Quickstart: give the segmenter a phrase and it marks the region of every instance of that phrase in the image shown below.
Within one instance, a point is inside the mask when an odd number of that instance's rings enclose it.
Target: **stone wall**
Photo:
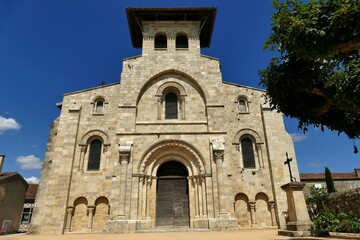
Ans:
[[[357,189],[352,189],[345,192],[340,192],[332,193],[325,202],[324,204],[326,209],[327,209],[332,212],[339,213],[347,213],[347,214],[351,212],[356,214],[360,217],[360,188],[355,188]]]

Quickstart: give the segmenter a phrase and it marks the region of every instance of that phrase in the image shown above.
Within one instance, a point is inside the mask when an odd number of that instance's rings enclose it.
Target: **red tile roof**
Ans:
[[[35,199],[38,187],[38,184],[29,184],[29,186],[26,192],[26,199]]]
[[[300,173],[300,179],[303,180],[324,180],[325,178],[325,174],[323,173]],[[356,174],[355,172],[351,173],[333,173],[331,174],[333,179],[335,180],[346,179],[360,179]]]

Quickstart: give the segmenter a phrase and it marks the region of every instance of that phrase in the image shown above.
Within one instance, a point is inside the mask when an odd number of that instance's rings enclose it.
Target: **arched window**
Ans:
[[[176,38],[176,48],[182,48],[187,49],[188,47],[188,40],[187,36],[183,35],[178,35]]]
[[[96,101],[95,104],[95,113],[103,113],[104,109],[104,101],[101,99],[100,99]]]
[[[166,49],[167,47],[167,37],[164,35],[157,35],[155,38],[155,48]]]
[[[89,171],[95,170],[99,170],[100,168],[101,153],[102,147],[102,141],[99,140],[99,139],[95,139],[90,142],[89,151],[88,165],[87,170],[91,170]]]
[[[170,92],[166,94],[165,99],[165,119],[178,119],[178,98],[176,94],[172,92]]]
[[[242,153],[243,163],[244,168],[256,168],[255,161],[254,149],[252,140],[249,138],[246,137],[241,140],[241,149]]]
[[[238,101],[239,107],[239,112],[247,112],[247,105],[246,101],[241,99],[241,100]]]

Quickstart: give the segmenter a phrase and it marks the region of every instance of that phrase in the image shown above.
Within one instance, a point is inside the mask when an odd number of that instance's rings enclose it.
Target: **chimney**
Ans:
[[[2,172],[2,168],[4,163],[5,157],[5,155],[0,155],[0,174]]]
[[[360,168],[355,168],[355,172],[358,178],[359,177],[360,179]]]

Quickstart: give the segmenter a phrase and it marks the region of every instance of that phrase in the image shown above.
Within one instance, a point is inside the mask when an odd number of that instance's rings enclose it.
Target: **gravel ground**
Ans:
[[[224,232],[181,232],[147,233],[121,234],[84,234],[76,233],[61,235],[35,235],[19,234],[0,236],[0,239],[13,240],[181,240],[185,239],[198,240],[275,240],[290,239],[294,240],[319,239],[325,240],[326,239],[337,239],[341,240],[360,239],[360,235],[339,235],[321,238],[294,238],[283,236],[279,236],[277,233],[277,229],[264,229],[258,230],[253,229],[249,230],[244,230]]]

